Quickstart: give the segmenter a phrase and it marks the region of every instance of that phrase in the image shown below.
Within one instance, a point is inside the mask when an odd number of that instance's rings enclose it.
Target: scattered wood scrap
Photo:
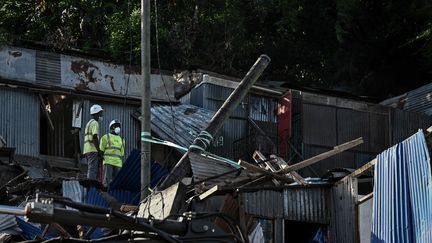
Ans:
[[[178,214],[183,204],[185,198],[186,190],[186,186],[180,182],[178,182],[164,190],[151,195],[145,202],[140,205],[138,215],[140,217],[149,218],[150,216],[156,219],[164,219],[173,214]]]

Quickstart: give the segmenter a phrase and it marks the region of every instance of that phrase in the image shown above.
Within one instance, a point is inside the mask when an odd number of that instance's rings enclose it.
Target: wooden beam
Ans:
[[[376,157],[375,159],[374,159],[366,164],[362,166],[350,174],[346,176],[340,180],[335,183],[335,185],[339,184],[348,179],[354,177],[358,177],[365,173],[366,172],[374,166],[376,165],[377,161]]]
[[[347,150],[359,145],[363,143],[363,141],[362,137],[356,139],[340,145],[336,146],[331,150],[315,156],[311,158],[305,160],[277,171],[276,173],[279,174],[285,174],[289,172],[298,170],[306,167],[316,163],[325,159],[333,156]]]
[[[216,185],[214,186],[200,195],[199,194],[199,199],[202,200],[206,198],[214,193],[218,190],[218,185]]]
[[[363,197],[359,199],[356,203],[356,204],[360,204],[368,200],[373,197],[373,192],[370,193]]]
[[[251,164],[245,161],[241,160],[239,160],[239,164],[249,170],[255,172],[262,174],[267,176],[278,180],[284,182],[289,183],[291,183],[294,182],[285,176],[277,174],[259,167]]]
[[[41,94],[38,95],[40,102],[40,104],[48,121],[49,126],[52,131],[54,131],[54,126],[49,114],[47,110],[46,105]]]

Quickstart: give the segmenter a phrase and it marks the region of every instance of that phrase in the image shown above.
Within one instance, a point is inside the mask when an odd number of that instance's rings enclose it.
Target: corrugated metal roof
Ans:
[[[330,215],[329,211],[330,207],[329,205],[330,199],[330,191],[329,187],[290,187],[283,190],[284,202],[284,218],[290,220],[306,222],[329,224]]]
[[[201,131],[205,129],[208,123],[215,113],[192,105],[177,105],[172,107],[165,105],[153,105],[151,109],[152,116],[151,119],[151,128],[153,132],[163,139],[169,141],[174,142],[184,147],[189,147],[195,138]],[[175,125],[172,125],[174,121]]]
[[[430,161],[428,150],[423,132],[420,130],[419,132],[402,142],[390,148],[379,155],[374,176],[375,182],[374,187],[372,233],[372,242],[432,242],[432,181]]]
[[[432,115],[432,82],[419,88],[408,92],[399,96],[388,99],[381,102],[380,104],[393,107],[405,110],[421,112],[425,113],[428,115]]]
[[[195,153],[190,153],[189,156],[190,161],[194,179],[195,181],[199,181],[231,171],[235,170],[236,168],[224,162],[207,157],[202,156]],[[232,180],[240,176],[244,176],[246,172],[242,171],[240,175],[236,172],[230,173],[223,176],[219,177],[206,181],[206,184],[217,184],[222,183],[228,179]]]
[[[38,156],[40,147],[39,135],[40,127],[39,123],[40,105],[38,98],[34,93],[28,92],[21,90],[0,87],[0,114],[2,114],[0,120],[0,134],[6,141],[8,147],[16,147],[16,153],[21,155]]]

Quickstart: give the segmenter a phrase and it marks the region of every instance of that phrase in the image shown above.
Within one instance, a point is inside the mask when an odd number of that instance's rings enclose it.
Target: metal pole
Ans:
[[[255,82],[261,75],[270,62],[270,58],[266,55],[261,55],[242,80],[237,88],[235,89],[213,117],[206,128],[205,131],[213,136],[217,133],[224,123],[238,106],[247,94]],[[190,169],[190,164],[188,160],[188,156],[190,152],[197,152],[197,149],[190,149],[183,156],[171,171],[169,175],[165,179],[157,189],[162,190],[179,181],[187,174]],[[208,145],[200,143],[200,140],[195,140],[193,145],[199,145],[206,149]]]
[[[150,109],[151,107],[150,102],[151,98],[150,87],[150,0],[141,0],[141,68],[143,80],[143,87],[141,105],[141,133],[146,132],[150,133]],[[150,182],[150,156],[151,158],[150,149],[151,151],[150,143],[148,143],[141,141],[141,201],[149,194],[147,188]]]

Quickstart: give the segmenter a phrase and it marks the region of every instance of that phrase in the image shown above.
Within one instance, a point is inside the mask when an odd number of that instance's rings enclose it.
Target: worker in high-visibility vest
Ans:
[[[116,176],[121,168],[123,164],[124,153],[124,149],[125,143],[123,138],[119,135],[121,131],[121,124],[119,120],[114,120],[109,123],[110,132],[102,136],[100,143],[100,149],[103,153],[103,168],[104,172],[103,181],[104,186],[108,186],[111,182]]]
[[[100,164],[100,158],[99,141],[98,137],[99,133],[99,124],[103,119],[103,108],[99,105],[96,104],[90,107],[90,112],[92,119],[86,124],[84,138],[84,144],[83,153],[87,161],[88,167],[87,174],[87,178],[97,180]]]

